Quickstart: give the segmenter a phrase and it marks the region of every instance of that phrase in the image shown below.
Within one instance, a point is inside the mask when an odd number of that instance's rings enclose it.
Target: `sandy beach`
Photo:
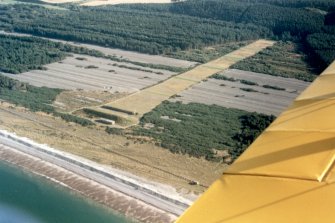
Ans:
[[[91,199],[103,204],[123,214],[127,217],[143,222],[173,222],[192,202],[184,198],[167,186],[153,183],[124,172],[106,167],[73,155],[58,151],[45,145],[35,143],[28,139],[17,136],[4,130],[0,130],[0,159],[47,178]]]

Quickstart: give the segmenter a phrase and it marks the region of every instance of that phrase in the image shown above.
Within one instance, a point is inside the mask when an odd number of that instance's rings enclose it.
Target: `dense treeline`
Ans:
[[[0,22],[0,28],[42,36],[119,48],[153,54],[169,53],[181,50],[197,49],[210,45],[236,41],[249,40],[265,37],[286,40],[292,40],[306,41],[306,37],[318,33],[326,33],[334,35],[330,26],[333,22],[333,12],[335,8],[335,2],[328,0],[318,1],[306,0],[295,1],[273,0],[190,0],[171,4],[152,4],[128,5],[101,7],[80,7],[72,6],[67,10],[50,10],[36,6],[20,5],[0,6],[1,17]],[[308,49],[324,64],[328,64],[330,51],[324,51],[311,47]]]
[[[317,45],[327,42],[332,46],[335,44],[335,34],[334,27],[330,26],[334,24],[334,18],[335,2],[328,0],[316,0],[318,1],[306,0],[297,1],[289,0],[240,0],[236,1],[224,0],[191,0],[174,4],[169,8],[170,12],[220,20],[235,22],[239,24],[251,23],[262,27],[266,27],[272,31],[276,38],[284,40],[291,39],[305,42],[306,40],[309,45],[306,52],[311,55],[311,60],[318,65],[321,70],[331,62],[334,58],[334,47],[328,47],[327,49],[321,49]]]
[[[231,68],[267,74],[275,76],[280,76],[288,78],[293,78],[301,80],[310,82],[314,80],[321,71],[316,68],[317,66],[313,66],[313,68],[309,65],[308,56],[303,53],[304,49],[303,45],[289,41],[284,42],[278,41],[274,46],[266,48],[257,54],[251,57],[245,59],[231,66]]]
[[[77,53],[86,54],[94,56],[104,56],[103,54],[97,51],[87,49],[87,48],[73,46],[65,44],[58,42],[54,42],[34,37],[23,37],[4,35],[0,35],[0,71],[8,73],[13,73],[15,74],[24,72],[29,70],[36,69],[43,69],[43,65],[59,61],[63,59],[69,54],[66,53]]]
[[[335,9],[335,5],[333,0],[238,0],[238,1],[246,3],[262,3],[267,4],[276,5],[284,7],[288,7],[301,8],[305,7],[312,8],[316,8],[327,11],[334,9]]]
[[[233,22],[239,24],[253,24],[259,27],[265,27],[269,29],[276,39],[283,40],[295,40],[305,42],[307,37],[316,33],[324,33],[329,34],[325,38],[333,40],[331,44],[335,41],[334,31],[334,27],[329,27],[335,24],[335,17],[334,13],[335,9],[335,1],[330,0],[273,0],[189,0],[176,3],[169,6],[157,5],[143,6],[145,5],[118,6],[124,8],[130,8],[147,11],[151,10],[159,12],[167,12],[217,20]],[[332,50],[321,50],[317,48],[318,41],[323,42],[322,38],[316,38],[312,37],[314,44],[308,44],[311,46],[306,48],[306,53],[311,54],[311,60],[320,66],[321,71],[333,58],[333,54]],[[274,37],[270,35],[269,38]]]
[[[328,13],[325,18],[325,25],[327,25],[334,26],[335,24],[335,11]]]
[[[296,8],[289,8],[265,4],[248,4],[239,2],[219,1],[213,1],[188,1],[175,4],[171,7],[170,11],[177,13],[220,20],[230,21],[238,23],[251,23],[266,27],[272,30],[275,35],[281,35],[286,32],[288,32],[292,35],[305,35],[309,33],[318,32],[323,25],[324,19],[323,15],[302,9]]]
[[[53,112],[54,108],[51,105],[53,101],[56,97],[61,91],[60,89],[51,89],[43,87],[35,87],[9,78],[2,75],[0,75],[0,98],[6,100],[15,104],[23,106],[28,108],[33,111],[41,111],[49,113]]]
[[[22,5],[12,5],[10,6],[0,6],[0,28],[21,32],[30,33],[35,35],[82,42],[120,48],[154,54],[162,53],[193,48],[199,48],[208,45],[227,42],[256,39],[270,35],[269,29],[247,24],[238,24],[222,21],[218,21],[168,13],[122,9],[116,7],[86,8],[78,8],[74,11],[66,10],[48,10],[41,7]],[[33,16],[31,11],[34,11]]]
[[[293,35],[301,35],[303,36],[309,33],[313,33],[319,31],[322,27],[324,23],[324,14],[317,11],[306,8],[306,6],[330,9],[331,7],[335,7],[335,3],[332,1],[288,1],[276,1],[256,0],[252,1],[246,0],[239,0],[235,1],[229,0],[190,0],[176,3],[169,6],[165,6],[165,10],[174,13],[218,20],[230,21],[236,23],[242,23],[246,24],[250,23],[269,28],[274,34],[279,36],[285,33],[290,33]],[[133,6],[118,6],[145,10],[164,11],[164,6],[147,6],[149,9],[142,5],[137,5]]]
[[[235,3],[233,2],[240,4],[266,4],[284,7],[297,8],[313,8],[322,10],[326,11],[330,11],[335,10],[335,4],[333,0],[234,0],[236,1],[230,0],[219,0],[225,4],[230,4],[226,2]],[[166,11],[167,9],[167,5],[165,4],[147,4],[149,5],[143,4],[134,4],[130,5],[126,4],[124,5],[119,5],[116,7],[127,8],[144,10],[148,10],[149,7],[151,11],[152,10],[161,11]],[[200,2],[205,0],[188,0],[188,1],[199,2]],[[183,3],[187,1],[180,1],[179,2],[179,3]],[[213,0],[218,2],[220,1],[218,0]],[[214,1],[212,0],[206,0],[209,1]]]
[[[66,54],[62,52],[58,49],[42,43],[41,41],[33,41],[28,38],[23,38],[11,37],[3,35],[0,35],[0,71],[10,73],[19,73],[33,69],[42,69],[42,65],[43,65],[61,60],[65,58]]]
[[[251,114],[244,115],[239,118],[241,122],[242,127],[240,131],[233,136],[233,139],[236,141],[237,145],[233,151],[232,149],[232,153],[233,157],[238,157],[266,128],[274,121],[275,117],[275,116],[271,115],[271,116],[260,114],[255,113],[251,113]]]
[[[335,31],[334,34],[322,33],[316,33],[308,36],[306,40],[307,44],[310,49],[312,49],[312,56],[316,57],[316,59],[321,58],[321,62],[324,64],[319,64],[319,66],[324,67],[331,63],[331,62],[335,60]],[[314,62],[319,63],[319,59]]]
[[[214,105],[208,105],[193,103],[187,104],[167,102],[167,100],[154,109],[152,112],[145,114],[141,120],[141,127],[137,127],[133,130],[135,134],[153,137],[162,146],[176,153],[188,154],[197,157],[204,157],[209,160],[218,160],[222,159],[217,151],[227,150],[233,159],[237,157],[258,135],[262,131],[270,124],[274,117],[260,114],[252,113],[236,109],[232,109]],[[149,123],[154,126],[151,128],[143,127]],[[242,137],[245,132],[246,137]],[[162,118],[164,116],[169,118]]]
[[[66,121],[70,122],[74,122],[85,126],[94,124],[90,121],[70,114],[59,113],[61,112],[56,112],[52,104],[58,95],[62,90],[58,89],[54,89],[43,87],[37,87],[24,83],[17,81],[2,75],[0,75],[0,98],[14,104],[22,106],[27,108],[33,111],[40,111],[53,114],[55,116],[60,117]]]
[[[190,0],[171,4],[154,4],[128,5],[101,7],[80,7],[72,6],[67,10],[49,10],[43,7],[24,5],[14,5],[0,6],[0,29],[29,33],[40,36],[83,42],[155,54],[163,53],[168,54],[181,50],[197,49],[210,45],[243,40],[250,40],[264,37],[268,38],[298,40],[309,45],[307,53],[313,56],[315,63],[323,64],[321,69],[328,65],[332,58],[333,51],[328,49],[324,50],[317,49],[318,41],[322,43],[324,38],[316,38],[315,34],[327,34],[326,38],[333,44],[335,29],[333,25],[335,2],[328,0],[321,1],[303,0],[298,1],[270,0]]]
[[[24,37],[0,34],[0,53],[3,57],[0,57],[0,72],[13,73],[15,74],[34,69],[44,69],[43,65],[62,60],[71,53],[83,54],[93,56],[106,58],[118,62],[130,63],[139,66],[167,70],[175,72],[183,72],[185,69],[177,67],[155,64],[136,62],[138,61],[132,61],[112,55],[106,55],[99,51],[89,49],[85,48],[48,40],[35,37]],[[136,68],[136,70],[144,70],[149,71],[148,69]]]

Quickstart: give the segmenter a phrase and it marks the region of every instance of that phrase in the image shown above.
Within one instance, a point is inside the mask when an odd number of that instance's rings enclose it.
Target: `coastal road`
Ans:
[[[45,161],[61,167],[84,177],[90,179],[126,195],[142,201],[159,209],[178,216],[184,212],[187,207],[191,204],[191,202],[176,195],[167,193],[159,188],[155,188],[152,184],[146,184],[144,180],[132,178],[128,176],[122,176],[122,172],[108,168],[108,169],[98,164],[80,157],[50,148],[44,145],[40,145],[24,138],[19,137],[13,134],[0,130],[0,143],[13,149],[41,159]]]

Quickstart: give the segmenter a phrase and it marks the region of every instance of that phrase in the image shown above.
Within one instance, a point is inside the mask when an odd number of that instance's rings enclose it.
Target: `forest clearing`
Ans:
[[[110,115],[121,116],[123,120],[125,115],[131,119],[130,123],[135,124],[134,114],[139,119],[144,114],[151,111],[151,110],[164,101],[186,89],[199,82],[215,74],[228,68],[235,63],[245,58],[253,55],[265,48],[274,44],[274,41],[259,40],[217,59],[202,65],[200,65],[191,70],[171,78],[163,82],[115,101],[105,105],[109,106],[109,109],[97,108],[100,113],[104,111]],[[121,114],[123,113],[129,113],[127,114]]]
[[[57,88],[69,90],[77,90],[75,89],[108,91],[112,93],[119,92],[126,92],[131,93],[152,85],[166,79],[175,73],[170,71],[158,69],[146,68],[128,63],[121,62],[117,62],[107,59],[83,55],[74,54],[73,57],[68,57],[64,60],[44,66],[46,70],[34,70],[17,75],[7,74],[6,75],[17,80],[30,83],[31,84],[38,87],[45,86],[51,88]]]
[[[217,76],[223,78],[221,79],[210,78],[182,92],[169,100],[175,102],[180,101],[184,103],[191,103],[189,102],[201,103],[211,105],[213,104],[229,108],[235,108],[251,112],[255,112],[277,116],[310,84],[306,82],[290,78],[285,78],[273,76],[265,74],[251,72],[232,69],[224,71]],[[278,89],[273,88],[278,87]]]

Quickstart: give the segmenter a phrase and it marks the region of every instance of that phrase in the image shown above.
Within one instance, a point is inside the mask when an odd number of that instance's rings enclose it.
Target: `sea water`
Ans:
[[[92,201],[82,197],[67,189],[48,180],[25,171],[1,161],[0,162],[0,223],[130,223],[131,221],[120,215],[115,214],[114,212]]]

